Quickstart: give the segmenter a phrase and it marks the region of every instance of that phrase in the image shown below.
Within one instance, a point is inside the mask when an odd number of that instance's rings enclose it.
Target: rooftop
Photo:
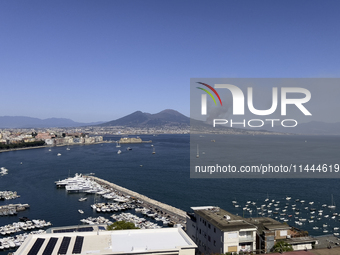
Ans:
[[[245,219],[249,222],[257,226],[258,226],[259,231],[261,232],[265,230],[271,230],[269,231],[278,230],[287,230],[291,228],[289,225],[282,223],[279,222],[271,218],[267,217],[257,217],[259,218],[255,218]]]
[[[256,230],[256,226],[246,221],[246,219],[240,216],[235,215],[222,209],[218,207],[210,206],[204,206],[200,207],[192,207],[191,209],[198,215],[203,218],[222,231],[245,231]]]
[[[193,254],[196,247],[194,243],[181,228],[163,228],[161,229],[145,229],[108,231],[80,232],[52,233],[47,234],[33,235],[29,236],[24,243],[15,253],[15,255],[33,254],[35,255],[48,254],[52,255],[63,254],[105,254],[133,254],[144,253],[167,252],[178,252],[184,249],[193,249]]]

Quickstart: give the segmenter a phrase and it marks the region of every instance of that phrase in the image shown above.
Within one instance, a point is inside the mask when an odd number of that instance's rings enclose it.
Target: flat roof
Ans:
[[[255,225],[250,223],[246,221],[246,219],[240,216],[235,215],[225,210],[218,207],[210,206],[202,206],[200,207],[193,207],[190,209],[194,210],[195,214],[196,214],[203,218],[216,227],[222,231],[247,231],[256,230],[257,228]]]
[[[142,253],[165,252],[178,251],[182,249],[194,249],[198,247],[181,228],[175,227],[173,228],[151,229],[117,230],[113,231],[76,232],[56,233],[50,233],[35,235],[30,235],[14,254],[17,255],[25,255],[34,250],[34,254],[41,255],[48,250],[50,255],[58,255],[62,249],[64,254],[74,254],[75,249],[82,254],[135,254]]]
[[[288,230],[292,228],[288,225],[284,223],[279,222],[274,219],[267,217],[257,217],[255,218],[246,219],[246,220],[255,225],[258,226],[259,230],[262,231],[268,230],[272,231],[277,230]]]

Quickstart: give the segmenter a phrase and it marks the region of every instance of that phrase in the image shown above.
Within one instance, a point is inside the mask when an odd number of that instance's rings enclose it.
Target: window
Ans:
[[[201,234],[201,229],[199,229],[199,234]]]
[[[216,233],[216,228],[214,226],[214,233]]]
[[[287,230],[283,230],[285,231],[280,231],[280,236],[282,237],[283,236],[287,236]]]
[[[229,232],[228,235],[228,239],[233,239],[237,238],[238,234],[237,232]]]
[[[216,241],[214,240],[213,244],[214,242],[214,246],[216,246]]]
[[[211,239],[210,236],[208,236],[208,240],[210,243]]]
[[[208,228],[210,229],[210,224],[208,224]]]

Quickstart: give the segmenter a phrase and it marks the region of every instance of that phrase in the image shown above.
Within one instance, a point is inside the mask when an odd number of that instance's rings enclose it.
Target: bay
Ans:
[[[329,233],[333,233],[333,227],[340,227],[338,217],[331,219],[333,212],[340,212],[337,208],[333,210],[321,206],[325,204],[330,205],[333,194],[335,204],[340,205],[339,179],[192,179],[189,172],[190,156],[190,135],[166,135],[148,136],[139,136],[144,140],[152,140],[152,143],[132,144],[122,144],[120,149],[123,153],[117,154],[118,149],[115,143],[107,143],[91,145],[78,145],[70,146],[70,151],[63,147],[43,148],[0,153],[0,167],[8,168],[8,175],[0,176],[0,190],[8,190],[17,191],[21,197],[14,200],[0,201],[0,205],[11,203],[29,203],[31,208],[23,212],[19,212],[17,216],[0,216],[0,226],[19,221],[19,217],[25,216],[31,219],[42,219],[52,222],[53,226],[80,225],[80,219],[90,216],[104,216],[108,219],[111,214],[99,214],[93,211],[90,206],[94,201],[94,195],[87,195],[88,199],[84,202],[77,202],[85,194],[67,194],[65,190],[56,188],[54,182],[72,176],[76,173],[95,173],[96,176],[154,199],[187,211],[193,206],[213,205],[218,206],[232,213],[250,217],[260,216],[257,209],[267,197],[271,200],[280,201],[281,210],[287,202],[293,216],[287,224],[306,230],[313,235],[324,235],[322,225],[327,222]],[[300,140],[308,140],[318,152],[320,156],[333,154],[340,143],[340,137],[300,136]],[[293,146],[297,137],[282,136],[250,137],[246,136],[230,136],[231,146],[246,147],[250,139],[265,139],[268,144],[280,142],[281,146]],[[299,216],[310,220],[312,216],[310,208],[314,207],[317,211],[323,208],[324,212],[320,221],[313,223],[304,222],[303,225],[296,225],[291,205],[295,203],[301,212]],[[242,209],[248,201],[255,202],[251,212]],[[119,136],[106,136],[105,140],[119,140]],[[240,207],[233,207],[232,200],[237,200]],[[239,157],[231,149],[229,157]],[[82,215],[78,213],[78,208],[86,212]],[[305,203],[295,202],[296,199],[305,200]],[[255,157],[251,159],[254,164],[258,163]],[[286,196],[293,197],[290,201],[286,201]],[[312,229],[315,225],[320,226],[318,230]],[[264,146],[258,150],[267,150],[268,148]],[[126,147],[131,147],[132,151],[127,151]],[[152,155],[153,147],[156,153]],[[314,205],[308,205],[312,201]],[[323,217],[327,213],[329,217]]]

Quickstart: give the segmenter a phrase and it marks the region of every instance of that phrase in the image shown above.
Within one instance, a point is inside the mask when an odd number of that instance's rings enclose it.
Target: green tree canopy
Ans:
[[[135,227],[134,223],[130,222],[122,221],[117,221],[115,222],[109,226],[108,225],[107,230],[116,230],[133,229],[140,229],[137,227]]]
[[[289,251],[293,251],[292,245],[287,243],[288,242],[280,241],[279,241],[273,246],[272,251],[273,252],[278,252],[280,253]]]

